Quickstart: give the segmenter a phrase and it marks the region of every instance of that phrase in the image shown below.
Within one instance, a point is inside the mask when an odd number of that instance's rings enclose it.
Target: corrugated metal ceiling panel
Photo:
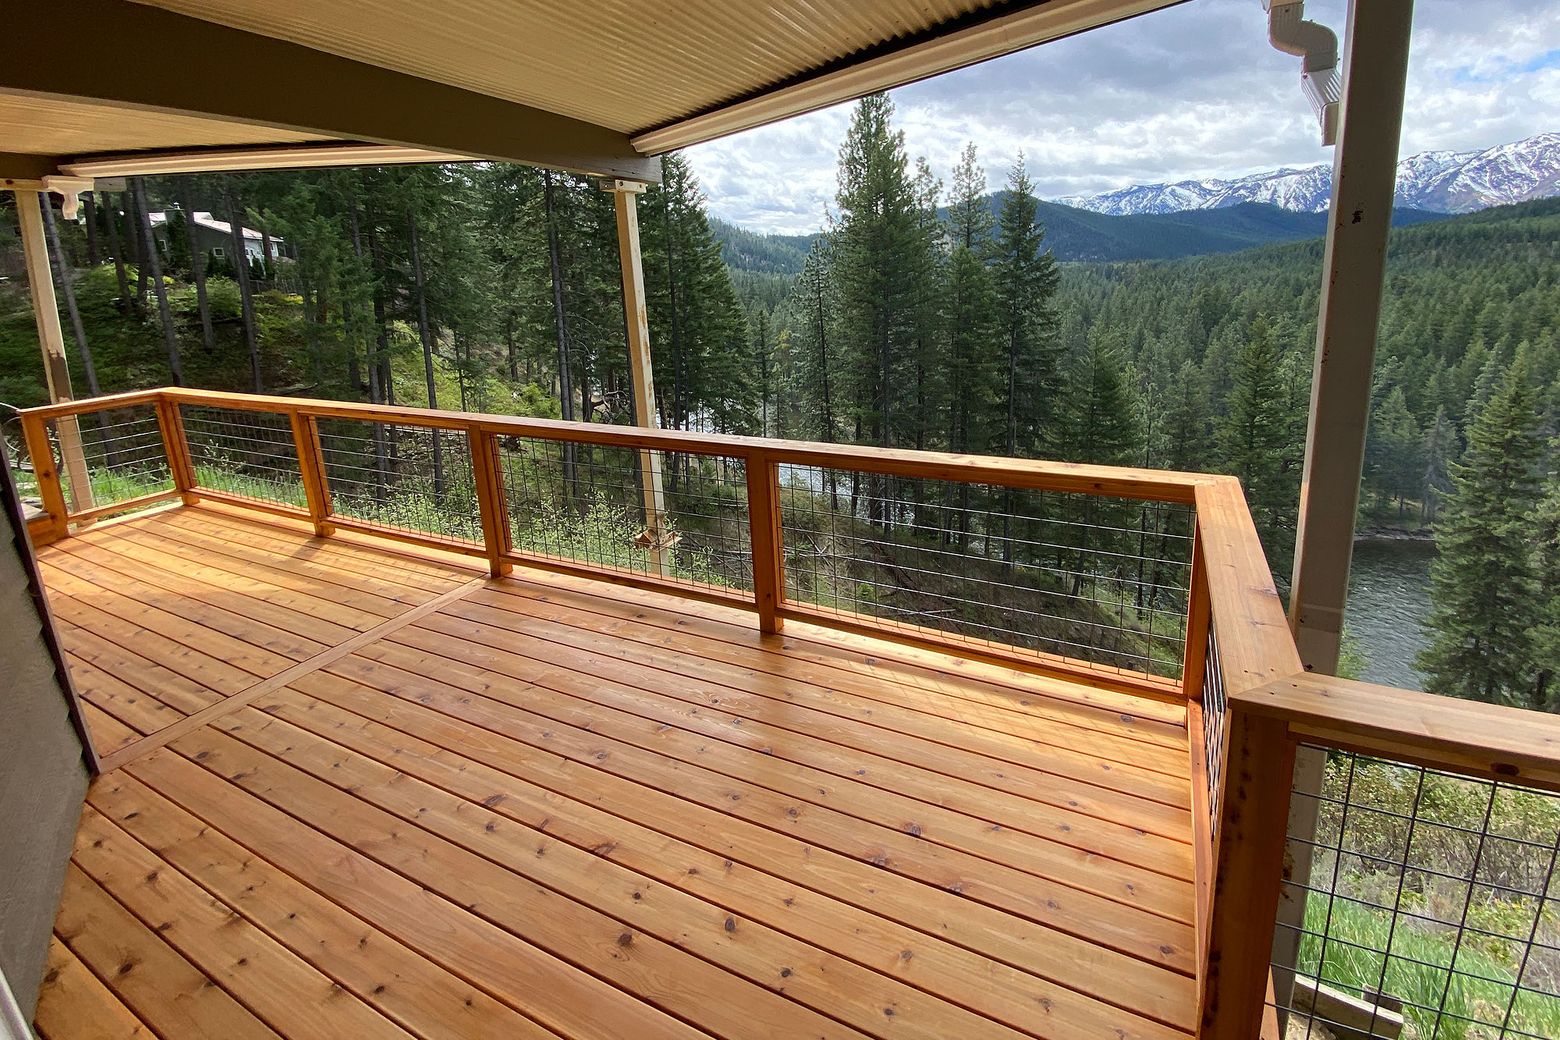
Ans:
[[[85,141],[93,151],[136,151],[189,146],[230,146],[264,144],[288,144],[322,139],[314,136],[287,130],[251,126],[211,119],[147,112],[83,103],[0,94],[0,150],[39,155],[59,155],[80,152]]]
[[[1025,5],[991,0],[680,0],[659,4],[614,0],[545,3],[502,0],[143,0],[155,6],[592,122],[623,132],[636,132],[667,123],[820,68],[828,63],[969,15]]]

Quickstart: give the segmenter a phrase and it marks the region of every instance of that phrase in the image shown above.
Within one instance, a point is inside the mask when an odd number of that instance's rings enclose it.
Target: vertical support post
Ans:
[[[159,397],[156,407],[160,432],[172,479],[184,505],[193,505],[199,499],[195,492],[196,481],[189,453],[188,444],[178,403],[163,397]]]
[[[1344,93],[1324,260],[1324,273],[1290,605],[1291,626],[1306,670],[1334,674],[1337,665],[1372,387],[1373,367],[1391,219],[1412,16],[1412,0],[1350,0],[1345,47]]]
[[[512,564],[509,558],[511,537],[496,437],[492,434],[472,427],[468,432],[469,451],[475,480],[485,547],[491,576],[497,578],[511,572]]]
[[[1252,715],[1232,705],[1229,713],[1224,795],[1218,829],[1215,882],[1208,928],[1208,953],[1199,996],[1200,1040],[1251,1040],[1259,1035],[1269,992],[1270,959],[1283,874],[1287,822],[1295,749],[1286,722]]]
[[[1338,665],[1373,380],[1373,371],[1393,202],[1412,21],[1413,0],[1350,0],[1343,55],[1343,93],[1324,258],[1324,273],[1289,609],[1290,623],[1305,670],[1334,675]],[[1285,891],[1279,917],[1287,926],[1276,935],[1275,964],[1295,964],[1311,862],[1310,848],[1296,842],[1289,850],[1294,885]],[[1320,752],[1301,751],[1294,780],[1296,791],[1319,791],[1325,762]],[[1315,834],[1317,801],[1298,797],[1290,808],[1289,833],[1304,836]],[[1293,977],[1284,972],[1273,980],[1279,1006],[1288,1006]]]
[[[330,496],[323,461],[316,419],[294,409],[289,415],[309,514],[316,537],[325,537],[334,532],[334,526],[328,522],[331,511]]]
[[[1182,689],[1188,701],[1202,701],[1211,617],[1211,605],[1200,525],[1194,520],[1187,619],[1184,640]]]
[[[779,504],[779,464],[771,458],[761,453],[752,453],[745,460],[754,592],[762,634],[774,634],[780,631],[783,621],[778,615],[778,609],[784,597],[783,537]]]
[[[630,367],[630,378],[636,425],[652,429],[656,424],[653,375],[637,210],[637,195],[645,189],[644,183],[619,179],[603,183],[603,189],[613,192],[617,227]],[[660,454],[647,449],[639,452],[641,491],[650,547],[651,570],[664,577],[671,577],[671,560],[666,548],[666,516]]]
[[[14,193],[35,322],[42,351],[50,402],[56,404],[73,400],[70,376],[40,206],[48,203],[42,192],[16,189]],[[68,477],[72,504],[76,513],[90,510],[94,504],[78,421],[75,416],[62,416],[55,422],[65,472]]]
[[[1207,718],[1204,710],[1206,675],[1211,624],[1211,603],[1200,526],[1194,518],[1187,620],[1184,639],[1182,688],[1187,701],[1187,724],[1191,793],[1194,872],[1196,963],[1199,975],[1205,970],[1214,868],[1212,840],[1212,812],[1217,809],[1217,793],[1211,789],[1212,778],[1208,766],[1207,726],[1219,724],[1219,720]]]
[[[53,541],[65,536],[68,530],[67,509],[61,485],[60,474],[49,438],[45,421],[36,415],[24,412],[20,418],[26,448],[29,454],[43,509],[49,516],[48,541]]]

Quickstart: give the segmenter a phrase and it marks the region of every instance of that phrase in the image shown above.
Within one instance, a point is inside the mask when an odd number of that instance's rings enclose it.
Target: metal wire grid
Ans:
[[[932,628],[970,643],[1062,655],[1130,672],[1170,676],[1180,675],[1191,569],[1191,507],[1177,504],[1118,500],[1082,494],[1031,491],[995,486],[799,466],[783,467],[781,492],[787,596],[841,614]]]
[[[1425,1040],[1560,1037],[1560,908],[1554,882],[1560,845],[1560,796],[1529,788],[1469,778],[1396,762],[1326,749],[1328,759],[1321,793],[1293,792],[1316,803],[1318,822],[1316,837],[1290,835],[1294,846],[1311,851],[1310,884],[1284,882],[1306,907],[1300,927],[1280,923],[1278,950],[1298,949],[1293,964],[1275,962],[1275,979],[1293,972],[1379,1008],[1371,1018],[1347,1035],[1387,1035],[1378,1025],[1381,1006],[1402,1010],[1405,1036]],[[1347,1029],[1301,1001],[1278,994],[1289,1038],[1323,1038]]]
[[[430,535],[471,545],[483,544],[482,525],[468,438],[465,431],[347,419],[319,420],[318,428],[332,514],[411,534]]]
[[[1227,724],[1227,694],[1224,682],[1218,641],[1215,627],[1210,621],[1204,668],[1204,679],[1202,693],[1202,707],[1204,747],[1209,796],[1210,836],[1216,837],[1219,817],[1219,800],[1216,793],[1222,790]]]
[[[499,441],[500,472],[515,551],[595,566],[621,569],[684,584],[751,590],[753,586],[745,464],[740,458],[659,452],[666,522],[657,539],[647,523],[641,474],[641,453],[634,449],[508,436]],[[657,548],[667,567],[657,567]]]
[[[0,406],[0,435],[5,441],[5,453],[13,481],[18,491],[19,497],[25,501],[37,502],[39,497],[37,482],[22,430],[20,415],[8,406]]]
[[[290,419],[283,414],[201,406],[181,405],[181,413],[197,487],[257,500],[301,508],[307,505]]]
[[[156,410],[153,405],[137,405],[85,413],[73,418],[79,430],[91,501],[94,507],[110,506],[145,495],[171,490],[174,486]],[[77,502],[69,467],[60,466],[61,483],[68,502]],[[58,456],[58,424],[66,419],[50,423],[51,440]]]

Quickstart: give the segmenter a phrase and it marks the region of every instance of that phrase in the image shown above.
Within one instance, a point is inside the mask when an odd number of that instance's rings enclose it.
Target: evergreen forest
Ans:
[[[906,149],[890,99],[879,94],[859,101],[839,153],[837,194],[821,235],[769,237],[714,222],[688,159],[672,154],[639,203],[659,424],[667,428],[1233,474],[1240,478],[1281,586],[1292,557],[1323,257],[1321,239],[1164,261],[1059,262],[1024,158],[992,168],[972,143],[945,184]],[[143,178],[86,197],[78,220],[46,207],[76,392],[83,395],[170,384],[616,423],[633,422],[612,196],[587,178],[523,167],[481,164]],[[1362,526],[1434,538],[1432,641],[1420,664],[1436,691],[1551,710],[1560,704],[1560,199],[1397,228],[1393,233],[1360,511]],[[1144,549],[1185,539],[1187,517],[1168,511],[983,489],[901,485],[864,474],[795,474],[797,523],[874,571],[824,576],[798,560],[809,596],[847,609],[922,617],[956,599],[949,583],[958,576],[1014,591],[1001,609],[1035,620],[1088,604],[1086,616],[1033,642],[1037,648],[1085,646],[1099,659],[1170,673],[1175,663],[1155,646],[1174,641],[1175,554]],[[21,408],[47,399],[11,212],[0,223],[0,401]],[[262,233],[261,256],[250,261],[237,237],[219,258],[197,243],[194,213]],[[956,562],[942,573],[917,573],[895,546],[902,535]],[[955,628],[1015,640],[999,620],[961,605]],[[731,478],[673,466],[684,487]],[[882,572],[924,599],[896,606]]]

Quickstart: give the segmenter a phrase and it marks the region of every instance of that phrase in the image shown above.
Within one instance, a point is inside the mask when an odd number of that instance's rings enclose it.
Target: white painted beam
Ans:
[[[1397,163],[1412,14],[1412,0],[1351,0],[1346,48],[1343,113],[1335,159],[1305,460],[1290,605],[1290,620],[1306,669],[1333,675],[1337,666],[1364,453]]]
[[[372,144],[327,142],[260,147],[204,149],[110,155],[65,162],[58,167],[62,174],[83,178],[100,179],[185,173],[234,172],[352,166],[374,166],[473,161],[471,157],[423,149]]]
[[[914,38],[847,59],[813,74],[679,121],[634,135],[631,143],[643,153],[657,154],[696,144],[974,64],[1053,40],[1179,3],[1185,0],[1042,0],[959,26],[935,28],[923,38]]]
[[[649,329],[637,212],[637,196],[645,187],[644,183],[619,179],[604,183],[601,187],[613,193],[618,236],[632,396],[637,426],[652,428],[657,425]],[[644,449],[639,454],[641,488],[651,569],[663,577],[671,577],[670,551],[660,453]]]
[[[50,404],[73,400],[71,382],[40,205],[47,204],[46,196],[35,190],[15,190],[14,195],[34,316],[41,349]],[[56,430],[74,512],[81,512],[93,508],[93,498],[77,420],[73,415],[56,420]]]
[[[1288,616],[1305,669],[1334,675],[1338,665],[1367,429],[1405,90],[1413,0],[1350,0],[1345,44],[1342,109],[1335,156],[1310,412]],[[1281,892],[1273,964],[1295,966],[1313,851],[1305,841],[1291,840],[1286,849],[1288,881]],[[1317,828],[1318,793],[1324,780],[1324,754],[1302,747],[1296,755],[1294,789],[1302,794],[1291,799],[1287,834],[1312,838]],[[1294,971],[1275,967],[1273,981],[1278,1007],[1288,1007],[1295,983]]]

